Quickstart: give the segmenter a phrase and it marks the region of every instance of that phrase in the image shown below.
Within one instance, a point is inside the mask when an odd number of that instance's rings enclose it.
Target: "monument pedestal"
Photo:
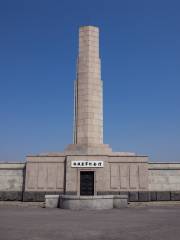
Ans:
[[[58,207],[62,209],[81,210],[100,210],[116,208],[124,208],[128,206],[128,196],[126,195],[118,195],[112,196],[114,195],[89,196],[85,196],[65,195],[46,195],[45,198],[45,207],[48,208],[58,208]]]
[[[64,150],[65,154],[80,155],[94,155],[92,154],[105,155],[110,154],[112,153],[112,149],[110,148],[108,144],[88,144],[90,145],[84,144],[71,144]]]
[[[65,195],[61,195],[60,198],[60,208],[64,209],[81,210],[89,210],[112,209],[113,207],[113,195],[99,196],[81,196]]]

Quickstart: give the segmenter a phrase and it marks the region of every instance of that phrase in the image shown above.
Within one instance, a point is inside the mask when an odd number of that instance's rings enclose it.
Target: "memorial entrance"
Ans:
[[[94,195],[94,171],[81,171],[80,174],[80,195],[83,196],[90,196]]]

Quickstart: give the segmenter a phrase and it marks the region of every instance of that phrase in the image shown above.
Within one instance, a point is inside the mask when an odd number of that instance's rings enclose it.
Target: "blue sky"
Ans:
[[[104,83],[104,142],[110,144],[114,151],[129,151],[149,155],[151,161],[180,161],[180,110],[179,106],[180,100],[180,33],[179,29],[180,17],[180,2],[173,0],[153,0],[149,1],[141,0],[126,0],[122,1],[116,0],[93,0],[89,1],[83,0],[70,1],[58,0],[33,0],[29,1],[15,0],[0,0],[0,161],[24,161],[26,154],[56,151],[62,151],[72,140],[73,108],[73,82],[75,78],[78,41],[78,27],[84,25],[94,25],[100,27],[100,48],[102,64],[102,79]]]

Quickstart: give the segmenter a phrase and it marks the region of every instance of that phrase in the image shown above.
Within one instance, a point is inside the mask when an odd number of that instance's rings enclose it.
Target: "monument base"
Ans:
[[[58,208],[59,204],[59,195],[45,195],[45,207],[48,208]]]
[[[100,155],[98,154],[102,155],[106,154],[110,154],[112,153],[112,149],[110,148],[108,144],[87,144],[89,145],[83,144],[70,144],[65,150],[65,154],[70,154],[77,155],[75,154],[82,155],[96,154]]]
[[[118,198],[113,196],[114,195],[88,196],[83,196],[65,195],[60,195],[60,205],[59,203],[60,208],[64,209],[81,210],[95,210],[112,209],[113,207],[118,208],[127,207],[128,201],[128,196],[124,195],[119,195]]]

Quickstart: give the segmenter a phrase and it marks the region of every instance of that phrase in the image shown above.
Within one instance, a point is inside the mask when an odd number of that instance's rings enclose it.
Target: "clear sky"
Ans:
[[[84,25],[94,25],[100,27],[100,49],[102,64],[102,79],[104,83],[104,142],[110,144],[114,151],[129,151],[149,155],[151,161],[180,161],[180,27],[180,0],[170,0],[110,0],[93,0],[89,1],[83,0],[0,0],[0,161],[24,161],[27,154],[57,151],[62,151],[72,140],[73,110],[73,83],[75,78],[78,41],[78,27]]]

